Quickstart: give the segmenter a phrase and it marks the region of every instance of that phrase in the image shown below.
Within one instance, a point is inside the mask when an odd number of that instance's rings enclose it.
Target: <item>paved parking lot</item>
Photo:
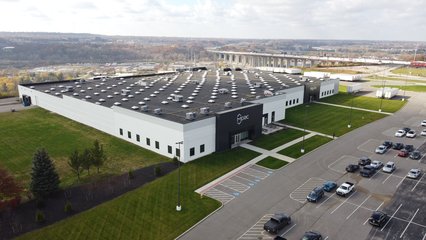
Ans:
[[[207,190],[203,194],[218,200],[224,204],[226,204],[255,185],[262,180],[266,178],[274,171],[257,165],[250,165],[233,175],[225,179]]]

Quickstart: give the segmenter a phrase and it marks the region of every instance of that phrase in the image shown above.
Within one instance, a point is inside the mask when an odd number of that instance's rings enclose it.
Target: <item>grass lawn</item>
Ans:
[[[263,135],[250,144],[259,147],[269,150],[271,150],[286,143],[303,136],[303,135],[308,134],[301,131],[294,129],[286,129],[267,135]]]
[[[306,108],[306,129],[330,135],[334,133],[339,136],[352,130],[359,127],[387,116],[383,114],[357,110],[353,110],[351,115],[351,109],[318,104],[310,104],[308,105],[300,105],[286,110],[286,119],[280,122],[302,128],[304,127],[305,111]],[[351,122],[352,128],[347,128],[350,118]]]
[[[328,142],[332,140],[332,139],[327,137],[316,135],[315,136],[305,139],[305,142],[300,142],[278,152],[280,153],[280,154],[288,156],[296,159],[309,152]],[[301,148],[304,146],[305,151],[303,155],[301,152]]]
[[[82,150],[87,147],[91,147],[96,138],[104,145],[104,149],[109,159],[102,168],[100,174],[92,174],[96,172],[94,168],[89,177],[85,171],[82,176],[82,183],[113,174],[117,174],[126,172],[130,169],[135,169],[161,162],[170,161],[170,159],[112,136],[58,115],[39,108],[22,111],[16,112],[0,113],[0,143],[1,147],[0,156],[0,165],[5,167],[27,186],[30,176],[33,155],[36,149],[43,147],[47,150],[59,173],[61,180],[61,186],[67,186],[77,183],[77,178],[67,163],[69,156],[74,149]]]
[[[259,155],[258,153],[242,148],[237,148],[225,152],[212,154],[181,166],[181,198],[182,212],[176,212],[178,170],[173,172],[140,188],[99,206],[45,228],[26,234],[17,239],[71,239],[89,239],[93,240],[116,239],[174,239],[179,235],[220,206],[218,201],[205,197],[201,198],[194,190]]]
[[[341,92],[346,93],[347,91],[347,86],[339,84],[339,86],[338,91]]]
[[[278,169],[288,164],[288,162],[281,160],[269,156],[264,159],[256,163],[258,165],[271,169]]]
[[[408,86],[402,85],[386,85],[386,87],[394,88],[398,88],[403,91],[405,89],[406,91],[421,92],[426,92],[426,85],[406,85]],[[373,85],[372,87],[380,88],[384,86],[381,85]]]
[[[347,93],[341,93],[341,92],[337,94],[326,98],[321,99],[321,102],[343,105],[347,106],[351,106],[353,99],[353,107],[355,107],[373,110],[378,110],[380,107],[381,99],[377,98],[361,96],[354,95]],[[383,99],[382,104],[382,110],[385,112],[396,112],[406,104],[406,101],[397,100]]]
[[[403,82],[416,83],[425,83],[425,81],[419,80],[411,80],[404,78],[402,77],[404,76],[398,77],[388,77],[375,75],[372,75],[364,79],[364,80],[375,81],[380,81],[384,80],[397,81]]]
[[[391,71],[392,73],[397,74],[409,75],[418,76],[426,77],[426,68],[418,68],[404,67],[400,67],[402,68],[395,69]]]
[[[314,71],[323,72],[335,73],[348,74],[356,74],[363,73],[358,71],[348,69],[332,68],[302,68],[303,71],[306,72]]]

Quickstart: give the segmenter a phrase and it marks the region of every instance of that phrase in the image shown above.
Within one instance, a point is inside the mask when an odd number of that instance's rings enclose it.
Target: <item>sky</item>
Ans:
[[[263,0],[104,0],[100,1],[96,0],[0,0],[0,31],[21,32],[58,32],[87,33],[111,35],[146,36],[193,37],[236,38],[277,39],[343,39],[366,40],[399,40],[426,41],[426,0]]]

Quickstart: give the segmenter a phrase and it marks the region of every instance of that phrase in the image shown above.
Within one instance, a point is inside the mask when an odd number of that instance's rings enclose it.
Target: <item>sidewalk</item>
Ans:
[[[386,112],[373,110],[365,109],[364,108],[352,107],[352,109],[364,111],[378,113],[380,113],[388,115],[393,115],[393,113]],[[350,109],[351,107],[349,106],[334,104],[329,103],[321,102],[314,101],[314,103],[326,105],[338,107]]]

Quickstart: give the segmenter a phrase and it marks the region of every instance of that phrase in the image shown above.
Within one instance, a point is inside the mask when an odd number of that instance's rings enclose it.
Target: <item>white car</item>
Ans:
[[[424,120],[421,122],[421,126],[422,126],[426,127],[426,120]]]
[[[406,133],[407,132],[402,129],[401,129],[396,132],[395,133],[395,137],[404,137]]]
[[[387,162],[385,166],[382,169],[382,171],[388,173],[392,173],[396,168],[396,166],[394,162]]]
[[[407,177],[409,178],[416,179],[420,176],[421,172],[419,169],[412,169],[408,172]]]
[[[425,129],[419,134],[422,136],[426,136],[426,129]]]
[[[416,132],[414,130],[410,130],[410,131],[406,133],[406,137],[409,138],[415,138],[416,136]]]
[[[371,162],[370,166],[371,166],[376,169],[379,169],[383,167],[383,163],[381,161],[375,160]]]
[[[387,151],[387,147],[383,145],[381,145],[375,149],[375,153],[379,154],[383,154]]]

